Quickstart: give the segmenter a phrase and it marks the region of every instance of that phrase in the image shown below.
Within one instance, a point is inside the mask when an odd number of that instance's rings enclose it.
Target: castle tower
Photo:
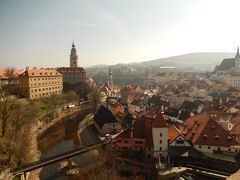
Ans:
[[[78,67],[78,58],[75,46],[74,42],[73,42],[70,56],[70,67]]]

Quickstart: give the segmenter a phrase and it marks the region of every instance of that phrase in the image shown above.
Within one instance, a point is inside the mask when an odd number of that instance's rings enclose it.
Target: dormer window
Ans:
[[[232,139],[232,137],[228,136],[227,139],[229,141],[233,140]]]
[[[211,125],[211,129],[215,129],[215,128],[214,124],[212,127]]]
[[[31,74],[34,75],[34,73]]]
[[[42,75],[42,73],[39,74]]]
[[[220,137],[217,135],[216,134],[214,138],[216,139],[214,140],[219,140]]]
[[[207,139],[209,137],[207,136],[209,135],[205,134],[203,135],[204,139]]]

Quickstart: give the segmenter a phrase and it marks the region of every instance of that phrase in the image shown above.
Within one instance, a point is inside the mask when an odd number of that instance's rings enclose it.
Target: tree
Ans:
[[[13,107],[12,116],[10,118],[10,123],[9,123],[11,127],[10,140],[10,144],[8,154],[8,163],[12,162],[11,161],[11,157],[12,157],[15,146],[16,141],[19,134],[20,129],[21,129],[24,124],[23,118],[23,114],[21,104],[14,104]]]
[[[15,76],[15,68],[13,67],[8,67],[6,70],[6,75],[8,78],[8,83],[9,85],[13,83]]]
[[[1,131],[2,131],[1,135],[3,138],[5,134],[7,129],[7,123],[9,119],[10,115],[10,103],[8,99],[8,94],[7,96],[6,90],[4,90],[1,86],[0,88],[0,99],[2,102],[1,106],[2,104],[1,111]]]
[[[96,160],[82,168],[83,167],[79,167],[78,170],[79,173],[76,175],[69,178],[75,180],[80,179],[108,179],[121,180],[128,179],[126,178],[121,176],[120,173],[122,170],[126,168],[125,165],[124,161],[120,158],[118,157],[120,156],[117,150],[117,149],[116,145],[112,144],[110,144],[103,147],[96,149],[98,153],[96,153]]]

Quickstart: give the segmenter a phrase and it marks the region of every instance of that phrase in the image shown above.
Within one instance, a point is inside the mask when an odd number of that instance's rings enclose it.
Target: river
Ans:
[[[87,126],[88,125],[86,120],[83,121],[84,116],[88,113],[83,113],[85,114],[80,114],[76,116],[68,117],[56,124],[48,130],[43,133],[38,139],[38,148],[42,154],[41,159],[44,159],[65,152],[91,144],[95,143],[99,141],[98,137],[96,135],[95,129],[93,125]],[[59,171],[59,167],[64,163],[61,162],[50,165],[46,166],[41,170],[40,175],[40,179],[48,180],[57,179],[68,179],[68,176],[63,173],[64,172]],[[86,165],[96,159],[96,151],[90,151],[72,158],[71,157],[71,162],[79,163],[82,165]],[[65,164],[69,161],[63,161]]]

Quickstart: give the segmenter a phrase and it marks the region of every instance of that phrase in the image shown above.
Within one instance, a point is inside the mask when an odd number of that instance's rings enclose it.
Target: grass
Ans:
[[[33,120],[41,118],[61,107],[62,107],[67,104],[77,100],[77,96],[75,94],[71,93],[63,93],[65,94],[55,95],[40,99],[33,100],[27,99],[20,99],[17,101],[21,104],[22,110],[24,113],[24,119],[26,119],[29,121],[33,121]]]

